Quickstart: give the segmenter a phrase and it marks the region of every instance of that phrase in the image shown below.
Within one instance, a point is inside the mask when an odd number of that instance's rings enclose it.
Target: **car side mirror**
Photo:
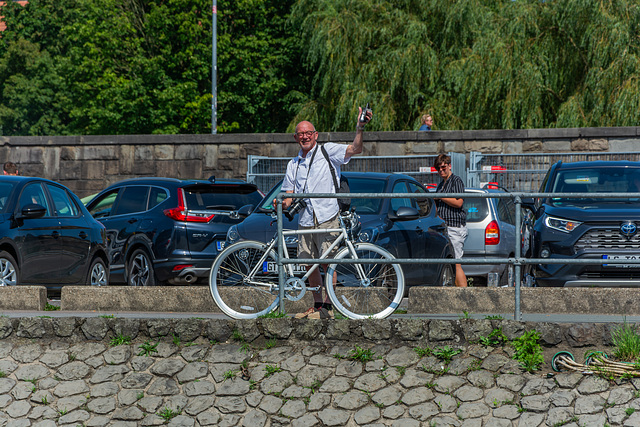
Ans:
[[[521,204],[522,208],[528,209],[533,212],[535,213],[536,208],[535,207],[535,202],[533,198],[529,197],[525,198],[521,198]]]
[[[389,212],[388,217],[391,221],[404,221],[415,220],[419,218],[419,212],[416,208],[412,207],[405,206],[401,206],[395,213]]]
[[[38,204],[31,203],[23,206],[19,219],[33,219],[43,217],[46,213],[47,209],[43,206]]]
[[[243,218],[245,218],[249,216],[254,209],[256,207],[252,204],[248,204],[241,207],[237,212],[238,217]]]

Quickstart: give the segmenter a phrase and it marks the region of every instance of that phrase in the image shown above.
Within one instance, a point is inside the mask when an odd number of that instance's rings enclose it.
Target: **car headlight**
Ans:
[[[361,242],[367,242],[371,243],[375,241],[377,239],[377,235],[378,235],[377,229],[364,229],[359,232],[358,237],[358,241]]]
[[[578,226],[582,224],[582,222],[575,221],[552,217],[550,216],[546,216],[545,221],[545,225],[550,228],[566,233],[570,233],[575,230]]]
[[[226,240],[228,244],[232,244],[239,240],[240,236],[237,230],[237,225],[233,225],[228,229],[227,233]]]

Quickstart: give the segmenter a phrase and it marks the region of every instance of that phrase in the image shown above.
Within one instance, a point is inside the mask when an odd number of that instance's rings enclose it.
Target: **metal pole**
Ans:
[[[517,321],[521,321],[521,268],[520,259],[522,255],[521,252],[522,237],[521,236],[522,232],[521,225],[521,217],[522,201],[520,195],[515,195],[515,234],[516,238],[515,247],[515,256],[516,262],[514,270],[515,280],[515,308],[514,319]]]
[[[216,135],[217,131],[217,0],[213,0],[212,13],[212,100],[211,133]]]
[[[276,207],[277,217],[277,228],[278,250],[278,257],[277,262],[279,286],[279,314],[285,314],[285,275],[284,266],[282,262],[284,255],[284,248],[285,246],[283,232],[283,220],[282,215],[283,205],[282,207],[283,197],[281,192],[277,197]]]

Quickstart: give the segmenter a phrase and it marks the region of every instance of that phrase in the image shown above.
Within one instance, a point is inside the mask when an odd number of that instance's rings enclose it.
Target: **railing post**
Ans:
[[[515,290],[515,309],[514,318],[517,322],[521,320],[521,266],[521,247],[522,241],[521,232],[522,234],[521,225],[521,197],[517,194],[514,201],[516,209],[515,210],[515,266],[514,270]]]
[[[277,244],[278,253],[277,266],[278,270],[279,292],[279,313],[285,314],[285,277],[284,266],[282,262],[284,254],[283,222],[282,215],[283,215],[282,208],[283,197],[282,193],[279,193],[276,198],[277,224],[277,232],[278,246]]]

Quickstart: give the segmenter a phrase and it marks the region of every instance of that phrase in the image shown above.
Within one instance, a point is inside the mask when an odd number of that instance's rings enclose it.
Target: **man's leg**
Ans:
[[[461,264],[456,264],[455,266],[456,274],[455,279],[455,283],[456,287],[467,287],[467,279],[463,269],[462,268]]]
[[[466,226],[461,227],[448,227],[448,233],[454,249],[454,255],[456,259],[461,259],[463,256],[464,243],[468,234]],[[467,279],[461,264],[455,264],[455,283],[456,287],[467,287]]]

